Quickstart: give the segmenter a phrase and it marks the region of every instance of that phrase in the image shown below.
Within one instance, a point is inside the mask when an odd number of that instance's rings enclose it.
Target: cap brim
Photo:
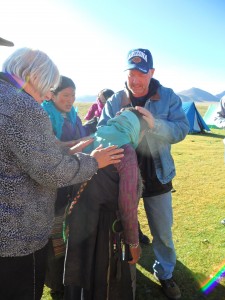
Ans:
[[[14,43],[5,39],[1,38],[0,39],[0,46],[5,46],[10,47],[14,46]]]
[[[145,74],[147,74],[149,70],[148,70],[141,68],[141,66],[138,67],[137,65],[131,64],[127,66],[124,70],[124,71],[131,70],[137,70]]]

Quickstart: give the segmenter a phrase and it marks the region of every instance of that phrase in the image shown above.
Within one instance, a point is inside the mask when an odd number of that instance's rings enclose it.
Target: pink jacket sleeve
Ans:
[[[98,108],[97,104],[95,103],[93,104],[92,104],[87,113],[84,119],[86,120],[90,120],[95,116],[95,112]]]

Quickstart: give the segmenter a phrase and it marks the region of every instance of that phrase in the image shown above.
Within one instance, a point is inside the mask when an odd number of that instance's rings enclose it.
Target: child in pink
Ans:
[[[112,90],[108,89],[104,89],[100,91],[96,100],[96,103],[93,103],[89,109],[84,119],[88,121],[95,117],[99,118],[101,114],[103,108],[108,98],[110,98],[114,93]]]

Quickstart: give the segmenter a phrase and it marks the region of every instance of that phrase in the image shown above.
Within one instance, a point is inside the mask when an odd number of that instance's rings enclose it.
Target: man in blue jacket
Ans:
[[[124,89],[114,94],[106,103],[99,121],[98,126],[106,124],[107,120],[113,117],[122,107],[133,106],[143,114],[143,118],[147,121],[149,128],[137,149],[137,156],[144,184],[143,197],[146,214],[153,239],[153,247],[156,258],[153,267],[155,276],[161,283],[164,293],[171,299],[181,299],[181,293],[179,288],[172,276],[176,262],[176,255],[172,235],[172,225],[173,221],[172,200],[171,192],[172,186],[172,180],[175,175],[175,167],[171,152],[171,145],[179,142],[183,140],[189,131],[189,123],[182,108],[182,104],[180,99],[171,89],[163,87],[157,80],[153,78],[154,72],[152,55],[149,50],[140,48],[130,50],[127,57],[126,74],[126,81]]]

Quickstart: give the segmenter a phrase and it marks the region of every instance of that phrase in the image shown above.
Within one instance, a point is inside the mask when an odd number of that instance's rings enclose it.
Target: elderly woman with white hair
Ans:
[[[40,105],[44,99],[50,99],[51,95],[50,90],[59,84],[60,77],[57,67],[47,55],[41,51],[23,48],[15,51],[3,64],[3,70],[0,74],[0,134],[1,138],[0,149],[0,270],[0,299],[21,300],[41,299],[44,283],[46,259],[46,247],[52,226],[57,188],[82,182],[89,179],[101,168],[120,161],[123,156],[121,148],[116,150],[116,146],[105,148],[100,147],[92,151],[90,155],[79,153],[72,155],[72,151],[61,147],[56,141],[48,116]],[[92,141],[90,140],[79,146],[78,150]]]

